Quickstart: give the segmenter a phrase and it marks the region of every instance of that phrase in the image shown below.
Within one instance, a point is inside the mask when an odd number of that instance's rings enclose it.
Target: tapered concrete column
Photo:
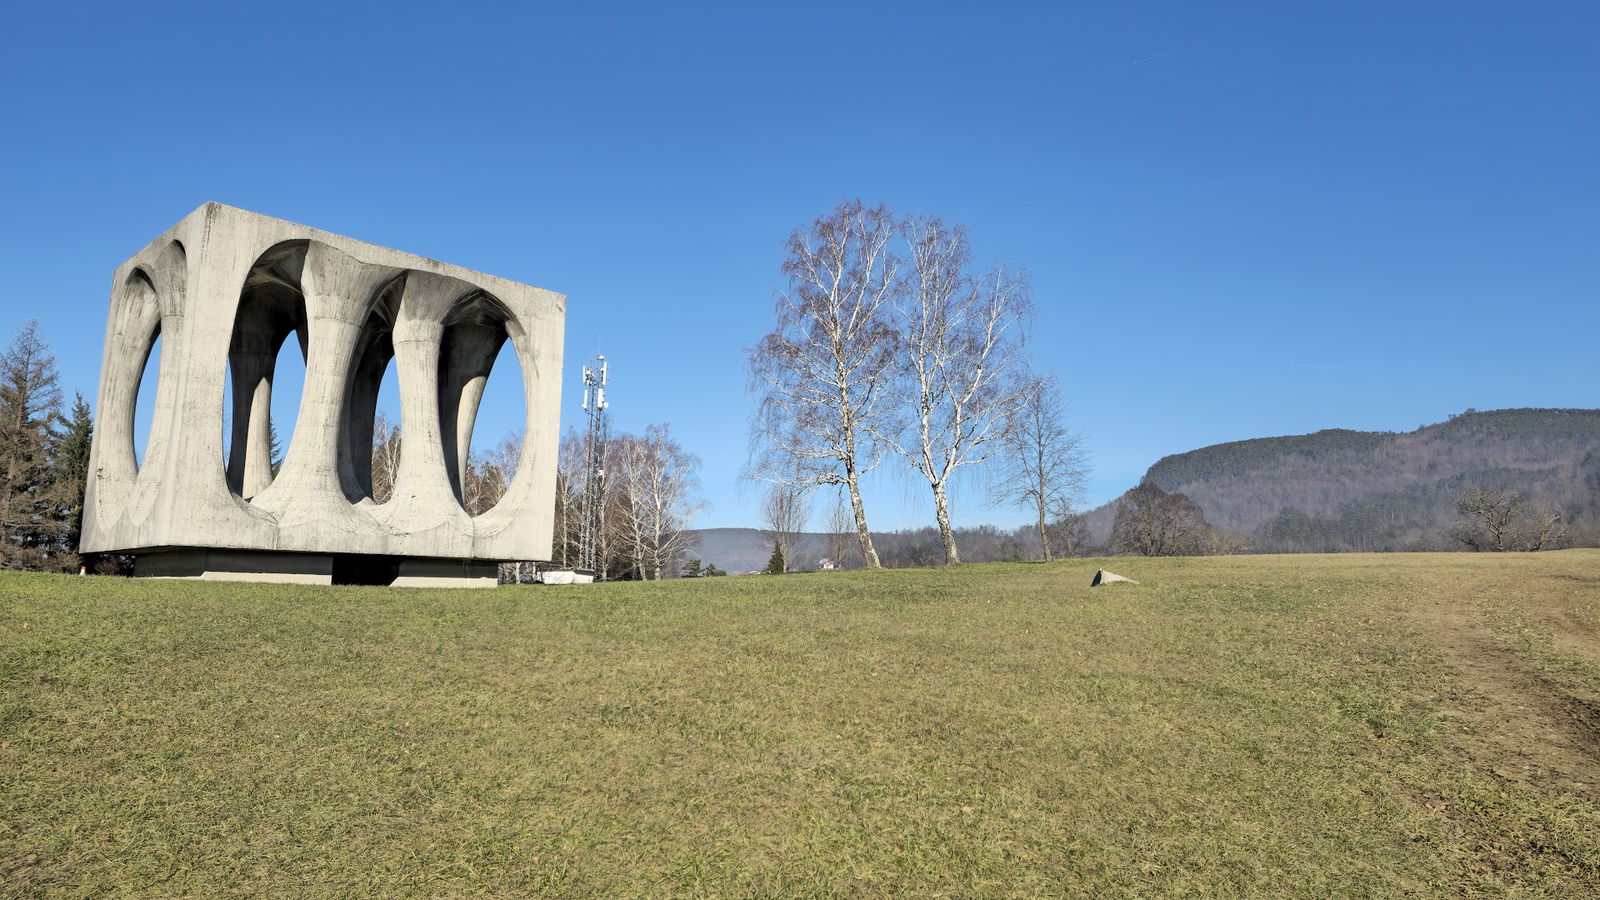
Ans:
[[[442,445],[445,451],[445,465],[458,501],[464,501],[471,439],[484,390],[495,359],[506,338],[505,329],[499,325],[464,324],[447,327],[442,345],[439,401]]]
[[[301,512],[328,504],[335,495],[344,500],[337,476],[337,434],[341,418],[344,380],[350,364],[356,327],[334,319],[316,318],[310,324],[312,350],[309,354],[301,401],[293,435],[277,476],[268,487],[253,498],[252,502],[261,509],[280,514],[293,508]]]
[[[270,411],[272,380],[275,360],[269,353],[231,353],[230,365],[235,412],[231,425],[227,479],[230,489],[248,499],[259,494],[271,483],[270,458]]]
[[[340,435],[340,481],[346,497],[353,503],[372,496],[372,452],[378,396],[387,367],[395,354],[388,322],[373,314],[357,339],[356,362],[346,389],[346,398]]]
[[[300,282],[309,319],[307,367],[294,435],[276,481],[253,502],[261,508],[279,515],[285,521],[327,520],[354,531],[362,526],[344,520],[359,520],[364,516],[348,505],[339,476],[339,437],[345,421],[345,407],[361,325],[380,287],[398,273],[395,269],[363,264],[342,251],[312,242],[307,249]]]
[[[445,317],[454,302],[471,291],[471,286],[450,278],[417,273],[407,277],[393,334],[394,358],[399,378],[402,426],[402,453],[390,501],[374,512],[375,516],[394,530],[410,533],[432,532],[463,554],[471,552],[471,519],[462,510],[450,483],[441,425],[440,384],[440,359]]]

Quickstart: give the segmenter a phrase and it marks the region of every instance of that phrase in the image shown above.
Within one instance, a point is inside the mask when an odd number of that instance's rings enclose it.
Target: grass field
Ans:
[[[1173,896],[1597,895],[1600,876],[1600,550],[1518,555],[1345,555],[1108,561],[1142,584],[1088,588],[1096,561],[459,592],[229,585],[7,574],[0,577],[0,890],[6,895],[277,895]]]

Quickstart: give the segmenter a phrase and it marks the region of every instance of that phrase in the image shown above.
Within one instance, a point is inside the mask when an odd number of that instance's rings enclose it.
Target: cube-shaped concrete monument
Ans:
[[[208,202],[118,268],[112,286],[82,541],[84,551],[133,553],[141,575],[400,584],[492,584],[496,561],[549,559],[551,549],[565,301],[562,295],[220,204]],[[494,508],[474,517],[463,506],[468,450],[483,390],[496,356],[509,339],[522,369],[527,421],[517,473]],[[292,335],[299,343],[307,365],[298,416],[276,477],[270,467],[269,408],[277,352]],[[400,386],[402,450],[391,497],[381,504],[373,499],[371,452],[378,388],[392,359]],[[141,377],[157,337],[161,338],[158,384],[143,464],[135,455],[134,422]],[[232,415],[225,411],[225,383],[231,383]]]

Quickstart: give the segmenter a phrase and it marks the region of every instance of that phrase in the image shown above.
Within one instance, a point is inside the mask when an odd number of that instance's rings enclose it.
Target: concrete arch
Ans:
[[[228,354],[233,404],[230,441],[226,473],[229,490],[247,500],[264,491],[272,482],[270,434],[272,384],[277,357],[284,341],[294,333],[304,359],[309,339],[306,303],[301,281],[308,241],[285,241],[270,248],[258,257],[247,273],[240,292]]]
[[[353,503],[374,499],[372,457],[377,401],[383,379],[395,354],[393,330],[405,286],[406,273],[401,273],[379,288],[356,339],[350,372],[346,385],[338,448],[340,484],[345,496]]]
[[[550,350],[522,328],[519,320],[513,319],[506,324],[523,381],[525,425],[518,466],[497,504],[474,519],[475,534],[481,539],[492,539],[515,529],[518,525],[521,510],[535,498],[554,491],[555,449],[544,440],[536,426],[547,407],[558,401],[541,381],[540,363],[559,366],[559,358],[553,361],[549,359]]]
[[[510,336],[508,324],[515,320],[503,303],[486,291],[475,291],[460,299],[445,318],[440,348],[439,371],[439,400],[440,434],[447,475],[457,501],[466,510],[468,459],[473,431],[487,380],[501,347]]]
[[[106,373],[106,379],[114,388],[107,392],[108,401],[100,412],[100,429],[108,436],[110,453],[105,464],[133,476],[141,469],[135,444],[135,425],[137,398],[152,350],[161,334],[162,314],[161,297],[148,270],[136,266],[121,286],[117,325],[113,339],[125,349]],[[152,414],[151,438],[146,447],[154,450],[155,418]],[[148,451],[143,464],[147,467],[151,461]],[[158,396],[160,372],[158,367]]]

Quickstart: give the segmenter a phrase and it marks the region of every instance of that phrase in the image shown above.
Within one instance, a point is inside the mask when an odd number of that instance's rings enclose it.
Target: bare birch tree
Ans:
[[[521,462],[524,431],[519,429],[507,432],[500,442],[487,449],[476,462],[479,483],[476,489],[478,507],[473,514],[485,513],[499,503],[515,478]],[[534,564],[529,560],[501,562],[501,580],[520,585],[525,575],[531,575]]]
[[[1002,446],[1007,430],[1030,393],[1023,350],[1034,305],[1026,277],[997,268],[980,278],[972,275],[972,256],[965,227],[948,225],[936,217],[906,219],[900,228],[909,248],[910,283],[898,305],[903,338],[899,343],[899,369],[910,410],[910,433],[896,442],[895,447],[930,486],[946,564],[961,562],[950,517],[948,487],[960,468],[983,463]]]
[[[1081,436],[1069,430],[1065,423],[1056,380],[1052,377],[1036,380],[1031,384],[1010,428],[1004,450],[1002,475],[990,486],[991,503],[1019,506],[1035,513],[1043,560],[1050,561],[1060,536],[1049,522],[1070,517],[1083,496],[1087,465],[1086,456],[1081,447]]]
[[[552,549],[552,559],[556,565],[565,568],[576,564],[578,546],[581,540],[583,491],[585,479],[584,456],[584,437],[570,427],[559,445],[557,460],[557,476],[554,517],[554,545]]]
[[[399,470],[401,448],[401,431],[398,424],[392,423],[381,409],[376,416],[373,432],[373,445],[371,475],[373,500],[378,503],[385,503],[391,498],[396,476]]]
[[[507,432],[500,442],[488,449],[483,455],[485,462],[499,472],[502,481],[501,495],[514,478],[520,465],[524,435],[522,429]],[[498,502],[498,496],[494,499]]]
[[[755,425],[758,474],[767,480],[814,485],[839,484],[846,488],[854,514],[856,533],[867,567],[879,566],[860,493],[859,479],[883,461],[882,435],[889,433],[894,407],[891,394],[896,336],[889,318],[891,300],[899,286],[898,263],[889,248],[896,230],[892,214],[886,207],[864,208],[859,201],[848,201],[789,237],[782,269],[790,284],[776,299],[776,327],[746,353],[753,390],[761,397]]]
[[[648,426],[644,436],[625,435],[616,439],[617,481],[621,510],[618,527],[623,549],[641,579],[659,580],[669,565],[693,545],[694,535],[688,531],[689,522],[705,505],[692,495],[697,488],[699,460],[672,440],[668,425]]]
[[[811,516],[811,485],[783,483],[774,483],[769,486],[763,498],[762,511],[765,536],[773,540],[783,560],[782,572],[786,573],[795,567],[794,552],[799,534],[803,531]]]

